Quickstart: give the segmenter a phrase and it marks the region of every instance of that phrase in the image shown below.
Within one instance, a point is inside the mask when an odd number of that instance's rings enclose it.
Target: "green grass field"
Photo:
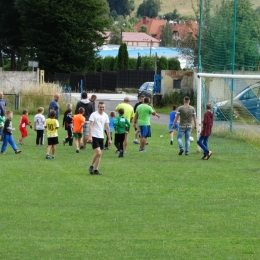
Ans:
[[[214,153],[208,162],[201,160],[202,155],[196,153],[196,144],[192,142],[189,156],[179,156],[176,141],[173,146],[169,145],[167,126],[153,125],[153,136],[149,140],[146,153],[138,153],[138,145],[132,144],[133,131],[130,135],[130,142],[128,151],[124,158],[118,158],[113,147],[103,153],[100,169],[102,176],[89,176],[88,169],[93,153],[90,147],[78,154],[75,153],[75,148],[59,144],[55,160],[45,160],[45,148],[35,147],[35,132],[28,128],[29,136],[21,147],[22,153],[16,156],[9,145],[5,155],[1,155],[0,188],[1,192],[0,201],[1,208],[0,213],[0,238],[1,242],[0,259],[154,259],[260,259],[260,210],[259,206],[260,186],[259,150],[242,140],[220,138],[212,136],[209,143]],[[65,134],[65,130],[61,128],[59,132],[60,144]],[[18,129],[19,116],[15,116],[13,126]],[[19,131],[15,130],[14,137],[17,142],[19,136]]]

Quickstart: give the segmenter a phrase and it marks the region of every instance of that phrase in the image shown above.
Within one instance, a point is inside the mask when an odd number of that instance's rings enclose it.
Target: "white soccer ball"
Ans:
[[[191,135],[189,139],[191,143],[192,141],[193,143],[194,139]]]

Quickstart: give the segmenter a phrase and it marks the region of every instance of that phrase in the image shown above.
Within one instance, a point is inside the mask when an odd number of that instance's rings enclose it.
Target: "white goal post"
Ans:
[[[239,79],[260,79],[260,75],[256,75],[234,74],[223,74],[205,73],[197,73],[197,116],[197,126],[198,124],[197,133],[197,138],[199,137],[201,130],[201,113],[202,95],[202,78],[220,78]]]

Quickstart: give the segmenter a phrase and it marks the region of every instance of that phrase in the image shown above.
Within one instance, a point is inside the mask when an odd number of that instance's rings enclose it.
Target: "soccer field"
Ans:
[[[63,146],[61,141],[65,136],[65,130],[60,127],[56,158],[52,160],[45,160],[45,148],[35,147],[35,132],[28,128],[29,137],[25,139],[21,154],[16,156],[9,145],[5,154],[0,156],[1,167],[0,176],[0,199],[1,239],[0,259],[154,259],[260,259],[260,211],[259,207],[260,185],[259,150],[242,140],[220,138],[213,135],[208,142],[214,154],[208,161],[201,160],[202,154],[197,154],[196,143],[192,142],[189,156],[178,156],[178,147],[176,141],[171,147],[166,125],[153,125],[153,130],[146,153],[138,153],[139,146],[132,144],[134,131],[130,132],[129,148],[124,158],[116,157],[114,145],[107,151],[103,151],[100,168],[101,176],[91,176],[88,171],[93,152],[90,146],[76,154],[75,147]],[[18,129],[19,116],[15,116],[13,126]],[[17,142],[19,136],[19,130],[15,130],[14,137]],[[29,115],[32,122],[33,116]]]

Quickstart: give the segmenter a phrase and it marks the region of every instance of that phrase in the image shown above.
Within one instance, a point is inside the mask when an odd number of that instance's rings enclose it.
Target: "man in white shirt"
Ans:
[[[105,127],[107,132],[108,140],[108,145],[111,145],[111,141],[109,125],[109,119],[108,115],[104,112],[105,106],[104,102],[99,102],[98,106],[98,110],[90,115],[89,121],[90,121],[89,127],[89,131],[88,142],[92,142],[92,147],[95,151],[95,153],[92,159],[92,162],[90,167],[89,168],[89,173],[92,174],[101,175],[101,174],[98,169],[100,163],[102,152],[104,145],[104,125]]]

